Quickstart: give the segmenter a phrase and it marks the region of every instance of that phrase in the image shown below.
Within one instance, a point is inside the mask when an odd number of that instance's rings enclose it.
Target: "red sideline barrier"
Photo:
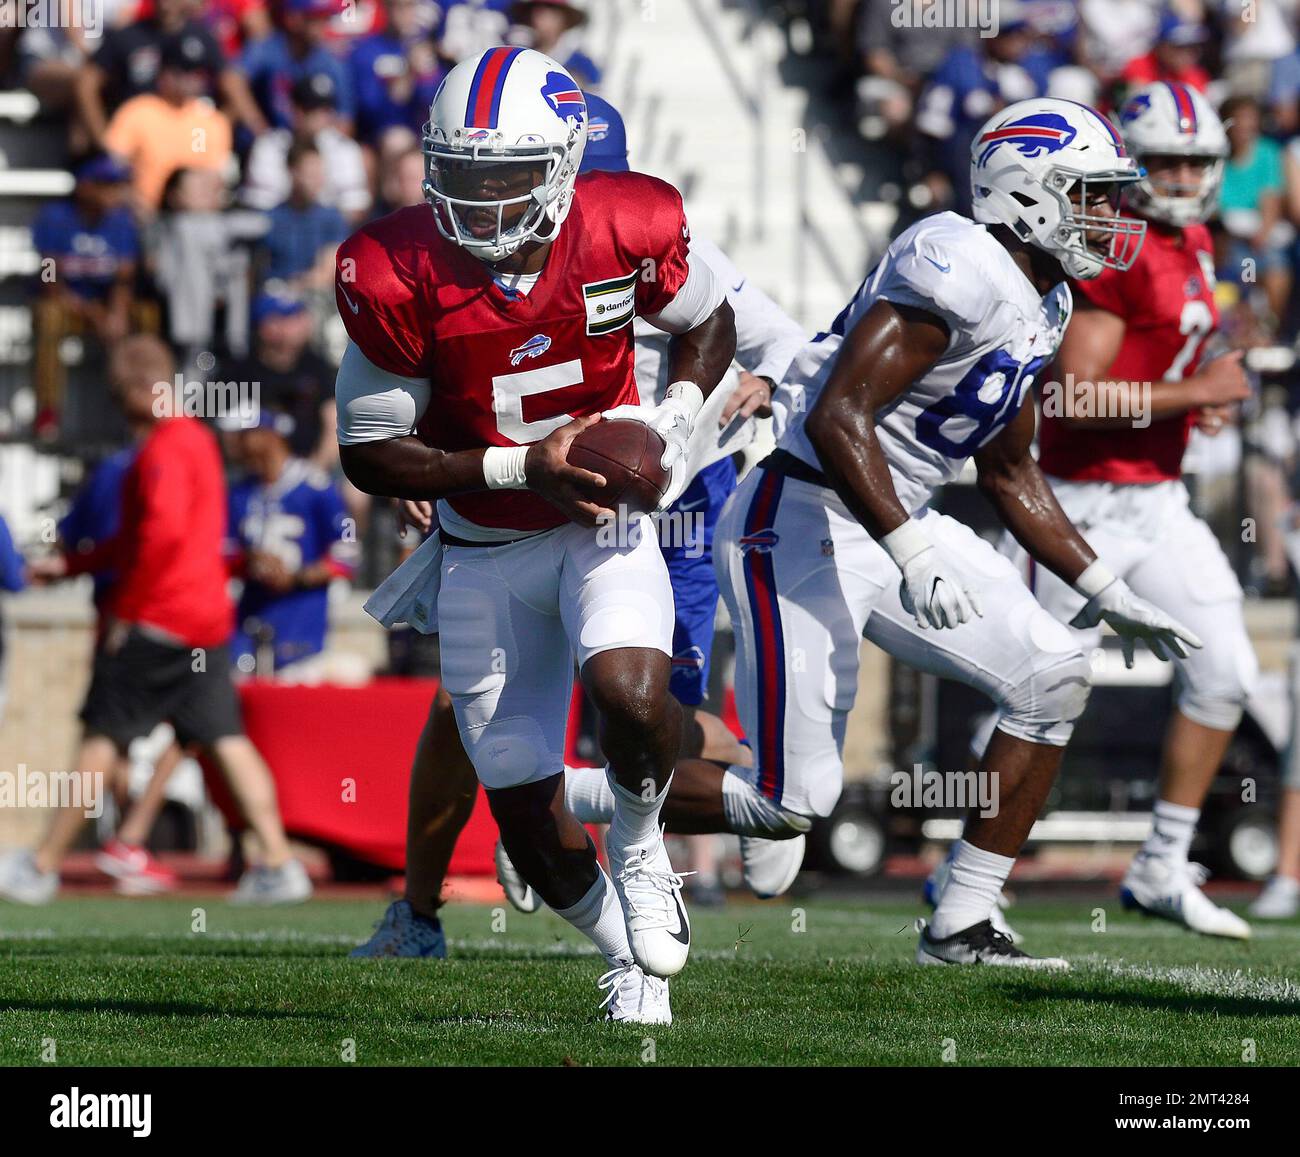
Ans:
[[[291,836],[317,843],[339,846],[358,858],[399,872],[403,871],[410,763],[438,684],[435,680],[382,678],[360,687],[284,685],[256,680],[239,685],[246,731],[271,768],[285,825]],[[481,791],[470,822],[458,842],[449,870],[454,875],[491,875],[497,830]],[[223,778],[205,763],[204,772],[210,794],[233,828],[243,826]],[[576,686],[566,737],[567,762],[582,763],[573,755],[584,700]]]

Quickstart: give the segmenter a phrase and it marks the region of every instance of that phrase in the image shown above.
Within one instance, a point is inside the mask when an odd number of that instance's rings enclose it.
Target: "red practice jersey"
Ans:
[[[1153,382],[1185,378],[1196,371],[1205,340],[1217,325],[1211,239],[1204,225],[1193,225],[1175,234],[1149,229],[1136,264],[1127,272],[1105,270],[1096,280],[1075,282],[1074,289],[1093,305],[1123,318],[1126,327],[1119,353],[1105,375],[1107,381]],[[1060,418],[1044,415],[1040,429],[1040,463],[1046,474],[1069,480],[1146,484],[1178,478],[1194,416],[1190,413],[1155,421],[1142,428],[1089,430],[1069,429]]]
[[[511,295],[496,282],[490,267],[440,234],[429,206],[406,207],[361,228],[338,251],[337,303],[350,337],[371,363],[394,374],[431,380],[431,400],[415,431],[427,445],[447,452],[494,446],[532,444],[573,418],[640,401],[634,378],[632,319],[665,309],[686,280],[689,237],[680,195],[670,185],[650,176],[628,172],[594,172],[578,178],[572,206],[535,285],[526,296]],[[559,526],[566,520],[557,508],[525,489],[458,494],[448,500],[457,514],[481,526],[532,531]]]

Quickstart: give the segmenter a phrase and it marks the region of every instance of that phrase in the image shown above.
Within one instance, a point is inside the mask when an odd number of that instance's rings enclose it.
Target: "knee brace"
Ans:
[[[1066,629],[1044,611],[1036,611],[1030,626],[1030,634],[1038,649],[1033,654],[1025,677],[1001,698],[997,728],[1026,741],[1064,747],[1072,734],[1074,721],[1084,712],[1090,691],[1090,666]]]
[[[724,774],[722,795],[724,813],[733,834],[774,839],[788,839],[805,833],[811,828],[812,818],[780,806],[757,790],[752,783],[753,769],[734,766]]]

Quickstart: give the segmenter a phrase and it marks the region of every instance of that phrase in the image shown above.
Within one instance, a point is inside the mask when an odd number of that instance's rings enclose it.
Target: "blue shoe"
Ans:
[[[443,959],[447,956],[446,941],[440,921],[436,918],[431,920],[415,912],[407,900],[403,899],[391,903],[370,939],[348,954],[352,958],[391,957],[418,957]]]

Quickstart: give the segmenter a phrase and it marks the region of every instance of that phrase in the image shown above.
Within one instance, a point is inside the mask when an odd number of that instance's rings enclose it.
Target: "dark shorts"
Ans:
[[[95,653],[91,683],[80,716],[88,735],[106,735],[124,752],[132,740],[149,734],[162,721],[170,722],[181,745],[209,745],[221,738],[243,734],[240,706],[231,676],[229,648],[225,646],[198,648],[161,642],[132,628],[119,648],[111,652],[102,644]]]

